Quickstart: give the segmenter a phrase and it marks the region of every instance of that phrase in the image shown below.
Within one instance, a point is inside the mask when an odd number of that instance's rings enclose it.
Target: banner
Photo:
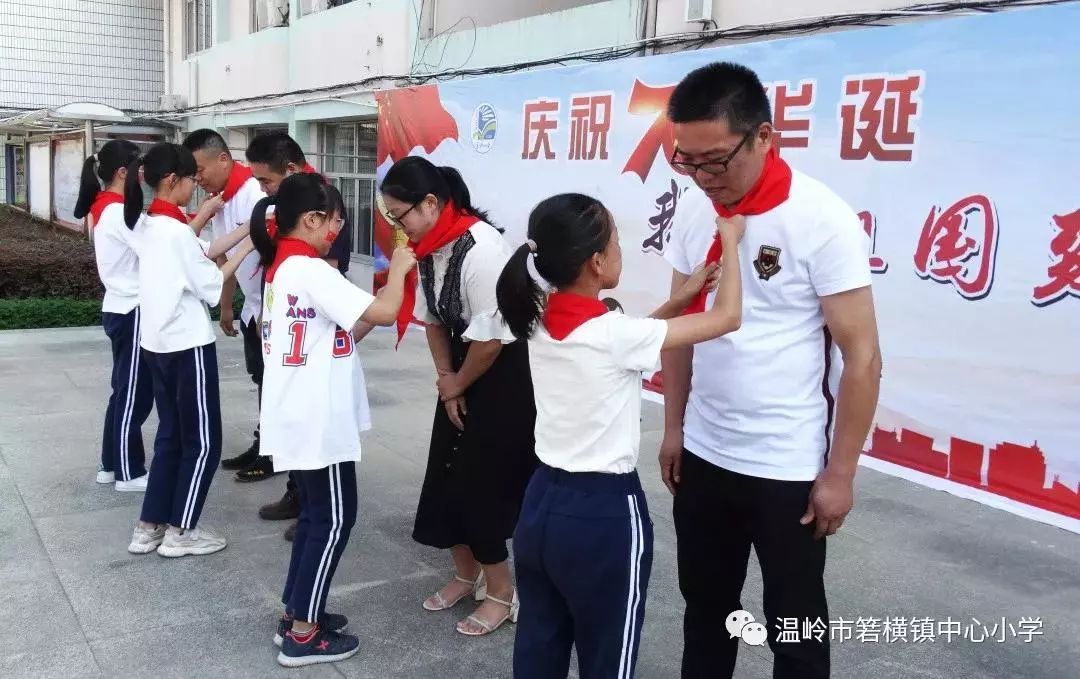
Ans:
[[[670,168],[674,132],[663,111],[672,88],[689,70],[714,61],[734,61],[752,67],[767,85],[784,158],[795,167],[832,187],[858,212],[873,243],[872,267],[884,366],[879,412],[867,443],[868,465],[1080,532],[1080,144],[1075,125],[1080,103],[1079,5],[1063,5],[615,61],[579,67],[546,69],[379,93],[379,172],[410,152],[461,170],[478,205],[488,210],[515,246],[523,241],[527,215],[536,202],[558,192],[576,191],[598,196],[612,211],[620,229],[624,260],[622,284],[613,294],[631,314],[647,314],[667,297],[672,271],[661,256],[692,180]],[[385,220],[378,225],[380,247],[387,252],[394,241]]]

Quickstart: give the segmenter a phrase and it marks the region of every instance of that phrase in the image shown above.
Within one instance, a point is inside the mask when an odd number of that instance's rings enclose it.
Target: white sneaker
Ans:
[[[148,478],[148,473],[141,476],[127,481],[116,480],[114,486],[116,491],[125,492],[145,492],[147,488]]]
[[[128,547],[128,551],[133,554],[147,554],[156,550],[162,543],[166,534],[166,525],[161,525],[152,529],[143,528],[141,524],[137,524],[134,530],[131,542]]]
[[[164,539],[157,550],[158,554],[165,557],[181,557],[189,555],[207,555],[223,550],[227,545],[225,538],[205,528],[199,527],[182,531],[170,525],[165,534]]]
[[[115,472],[106,471],[99,469],[96,476],[96,483],[101,484],[111,484],[115,482]]]

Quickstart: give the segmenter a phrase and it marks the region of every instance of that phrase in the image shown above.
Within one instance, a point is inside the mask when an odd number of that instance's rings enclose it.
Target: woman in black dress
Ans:
[[[517,597],[508,565],[507,540],[512,536],[526,485],[537,463],[534,451],[535,410],[526,342],[516,341],[497,315],[496,283],[513,250],[483,212],[472,206],[469,192],[458,172],[414,156],[399,160],[387,173],[380,188],[387,217],[404,231],[418,258],[419,285],[411,305],[408,294],[399,321],[399,342],[413,316],[426,324],[427,339],[436,370],[439,399],[435,412],[427,469],[418,505],[413,536],[419,543],[451,551],[456,571],[454,579],[423,603],[428,611],[446,610],[470,595],[483,602],[476,612],[458,623],[457,631],[470,636],[482,636],[517,618]]]

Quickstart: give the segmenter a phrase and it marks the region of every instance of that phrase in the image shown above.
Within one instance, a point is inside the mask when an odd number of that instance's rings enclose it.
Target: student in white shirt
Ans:
[[[566,679],[572,646],[576,646],[581,679],[630,679],[634,675],[652,559],[653,529],[636,469],[639,449],[641,373],[656,366],[662,349],[686,347],[738,330],[742,311],[738,244],[743,232],[742,219],[718,221],[718,235],[726,249],[713,308],[670,320],[697,294],[710,271],[703,271],[671,301],[643,320],[608,310],[599,293],[618,286],[622,265],[618,231],[610,213],[598,200],[581,194],[561,194],[542,201],[529,215],[528,240],[511,258],[497,283],[498,310],[516,338],[528,338],[536,408],[536,452],[542,463],[529,483],[513,540],[521,613],[514,649],[514,679]],[[528,271],[530,255],[538,274],[556,290],[546,295]]]
[[[293,667],[344,660],[358,652],[358,638],[339,632],[349,622],[341,615],[325,613],[325,601],[339,560],[349,540],[357,510],[356,465],[361,455],[360,432],[368,428],[367,398],[354,342],[369,325],[393,325],[402,304],[405,277],[415,264],[415,256],[405,247],[394,253],[387,285],[374,297],[351,283],[324,259],[341,227],[340,194],[317,174],[297,174],[282,181],[275,197],[259,201],[252,216],[251,233],[266,271],[261,325],[262,349],[266,361],[264,406],[260,419],[263,455],[270,456],[276,471],[294,471],[300,489],[301,510],[282,600],[285,607],[274,642],[281,647],[278,663]],[[276,233],[267,233],[266,209],[275,205]]]
[[[739,255],[754,266],[743,269],[744,315],[740,332],[695,347],[665,352],[662,362],[665,399],[665,433],[659,458],[663,477],[673,495],[680,589],[686,601],[682,679],[720,679],[733,676],[740,640],[729,632],[727,616],[744,609],[742,592],[751,546],[762,569],[763,615],[777,679],[817,679],[830,676],[829,637],[804,636],[793,642],[781,638],[781,620],[829,621],[825,584],[826,536],[837,532],[853,504],[853,475],[876,408],[881,365],[868,260],[870,242],[853,210],[826,185],[791,168],[780,156],[767,92],[754,72],[734,63],[714,63],[690,72],[673,91],[667,108],[677,141],[671,166],[692,178],[697,187],[681,199],[664,256],[674,269],[672,287],[679,286],[695,265],[716,255],[710,226],[717,215],[744,215],[748,225]]]
[[[221,420],[214,332],[207,305],[217,302],[224,276],[233,275],[243,256],[254,248],[242,229],[208,246],[197,237],[180,205],[188,203],[194,190],[195,163],[190,151],[179,145],[160,142],[128,167],[124,195],[124,220],[129,228],[138,228],[139,286],[141,305],[140,345],[151,371],[159,425],[155,441],[155,452],[140,518],[128,549],[132,553],[145,554],[155,550],[164,557],[210,554],[225,548],[226,539],[197,525],[221,450]],[[243,240],[237,255],[219,269],[213,258]],[[140,171],[146,183],[154,189],[154,197],[144,218]]]
[[[221,135],[212,129],[200,129],[189,134],[182,144],[193,153],[197,168],[196,180],[207,193],[221,198],[221,207],[211,220],[212,238],[221,238],[239,229],[245,229],[256,203],[266,195],[249,167],[235,161]],[[220,326],[228,337],[237,337],[232,301],[238,283],[243,293],[244,303],[241,312],[240,333],[243,339],[245,366],[260,395],[264,369],[257,317],[261,308],[262,274],[257,254],[251,252],[239,265],[234,276],[227,277],[221,291],[220,304]],[[223,468],[239,470],[235,480],[245,482],[264,480],[276,475],[268,458],[259,456],[259,431],[256,427],[251,445],[243,454],[220,461]],[[234,257],[239,254],[235,249],[228,256]]]

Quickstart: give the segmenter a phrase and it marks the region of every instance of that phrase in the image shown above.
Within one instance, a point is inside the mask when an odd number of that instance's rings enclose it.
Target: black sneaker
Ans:
[[[258,460],[259,456],[259,440],[256,438],[247,451],[237,456],[222,460],[220,465],[223,469],[232,470],[239,470],[247,468]]]
[[[259,515],[261,519],[273,521],[297,519],[300,513],[300,503],[298,491],[293,489],[287,489],[283,497],[278,501],[264,506],[259,509]]]
[[[334,632],[340,632],[348,626],[348,620],[346,616],[338,614],[329,613],[325,613],[319,623],[321,628]],[[278,627],[274,637],[273,642],[278,648],[282,648],[285,637],[291,625],[291,620],[283,616],[279,620]]]
[[[235,480],[239,482],[246,483],[261,481],[269,479],[280,473],[274,470],[272,458],[259,455],[253,463],[235,475]]]
[[[315,664],[341,661],[349,658],[356,654],[359,648],[359,640],[355,636],[318,628],[307,643],[299,643],[291,630],[285,635],[282,648],[277,659],[283,667],[301,667]]]

